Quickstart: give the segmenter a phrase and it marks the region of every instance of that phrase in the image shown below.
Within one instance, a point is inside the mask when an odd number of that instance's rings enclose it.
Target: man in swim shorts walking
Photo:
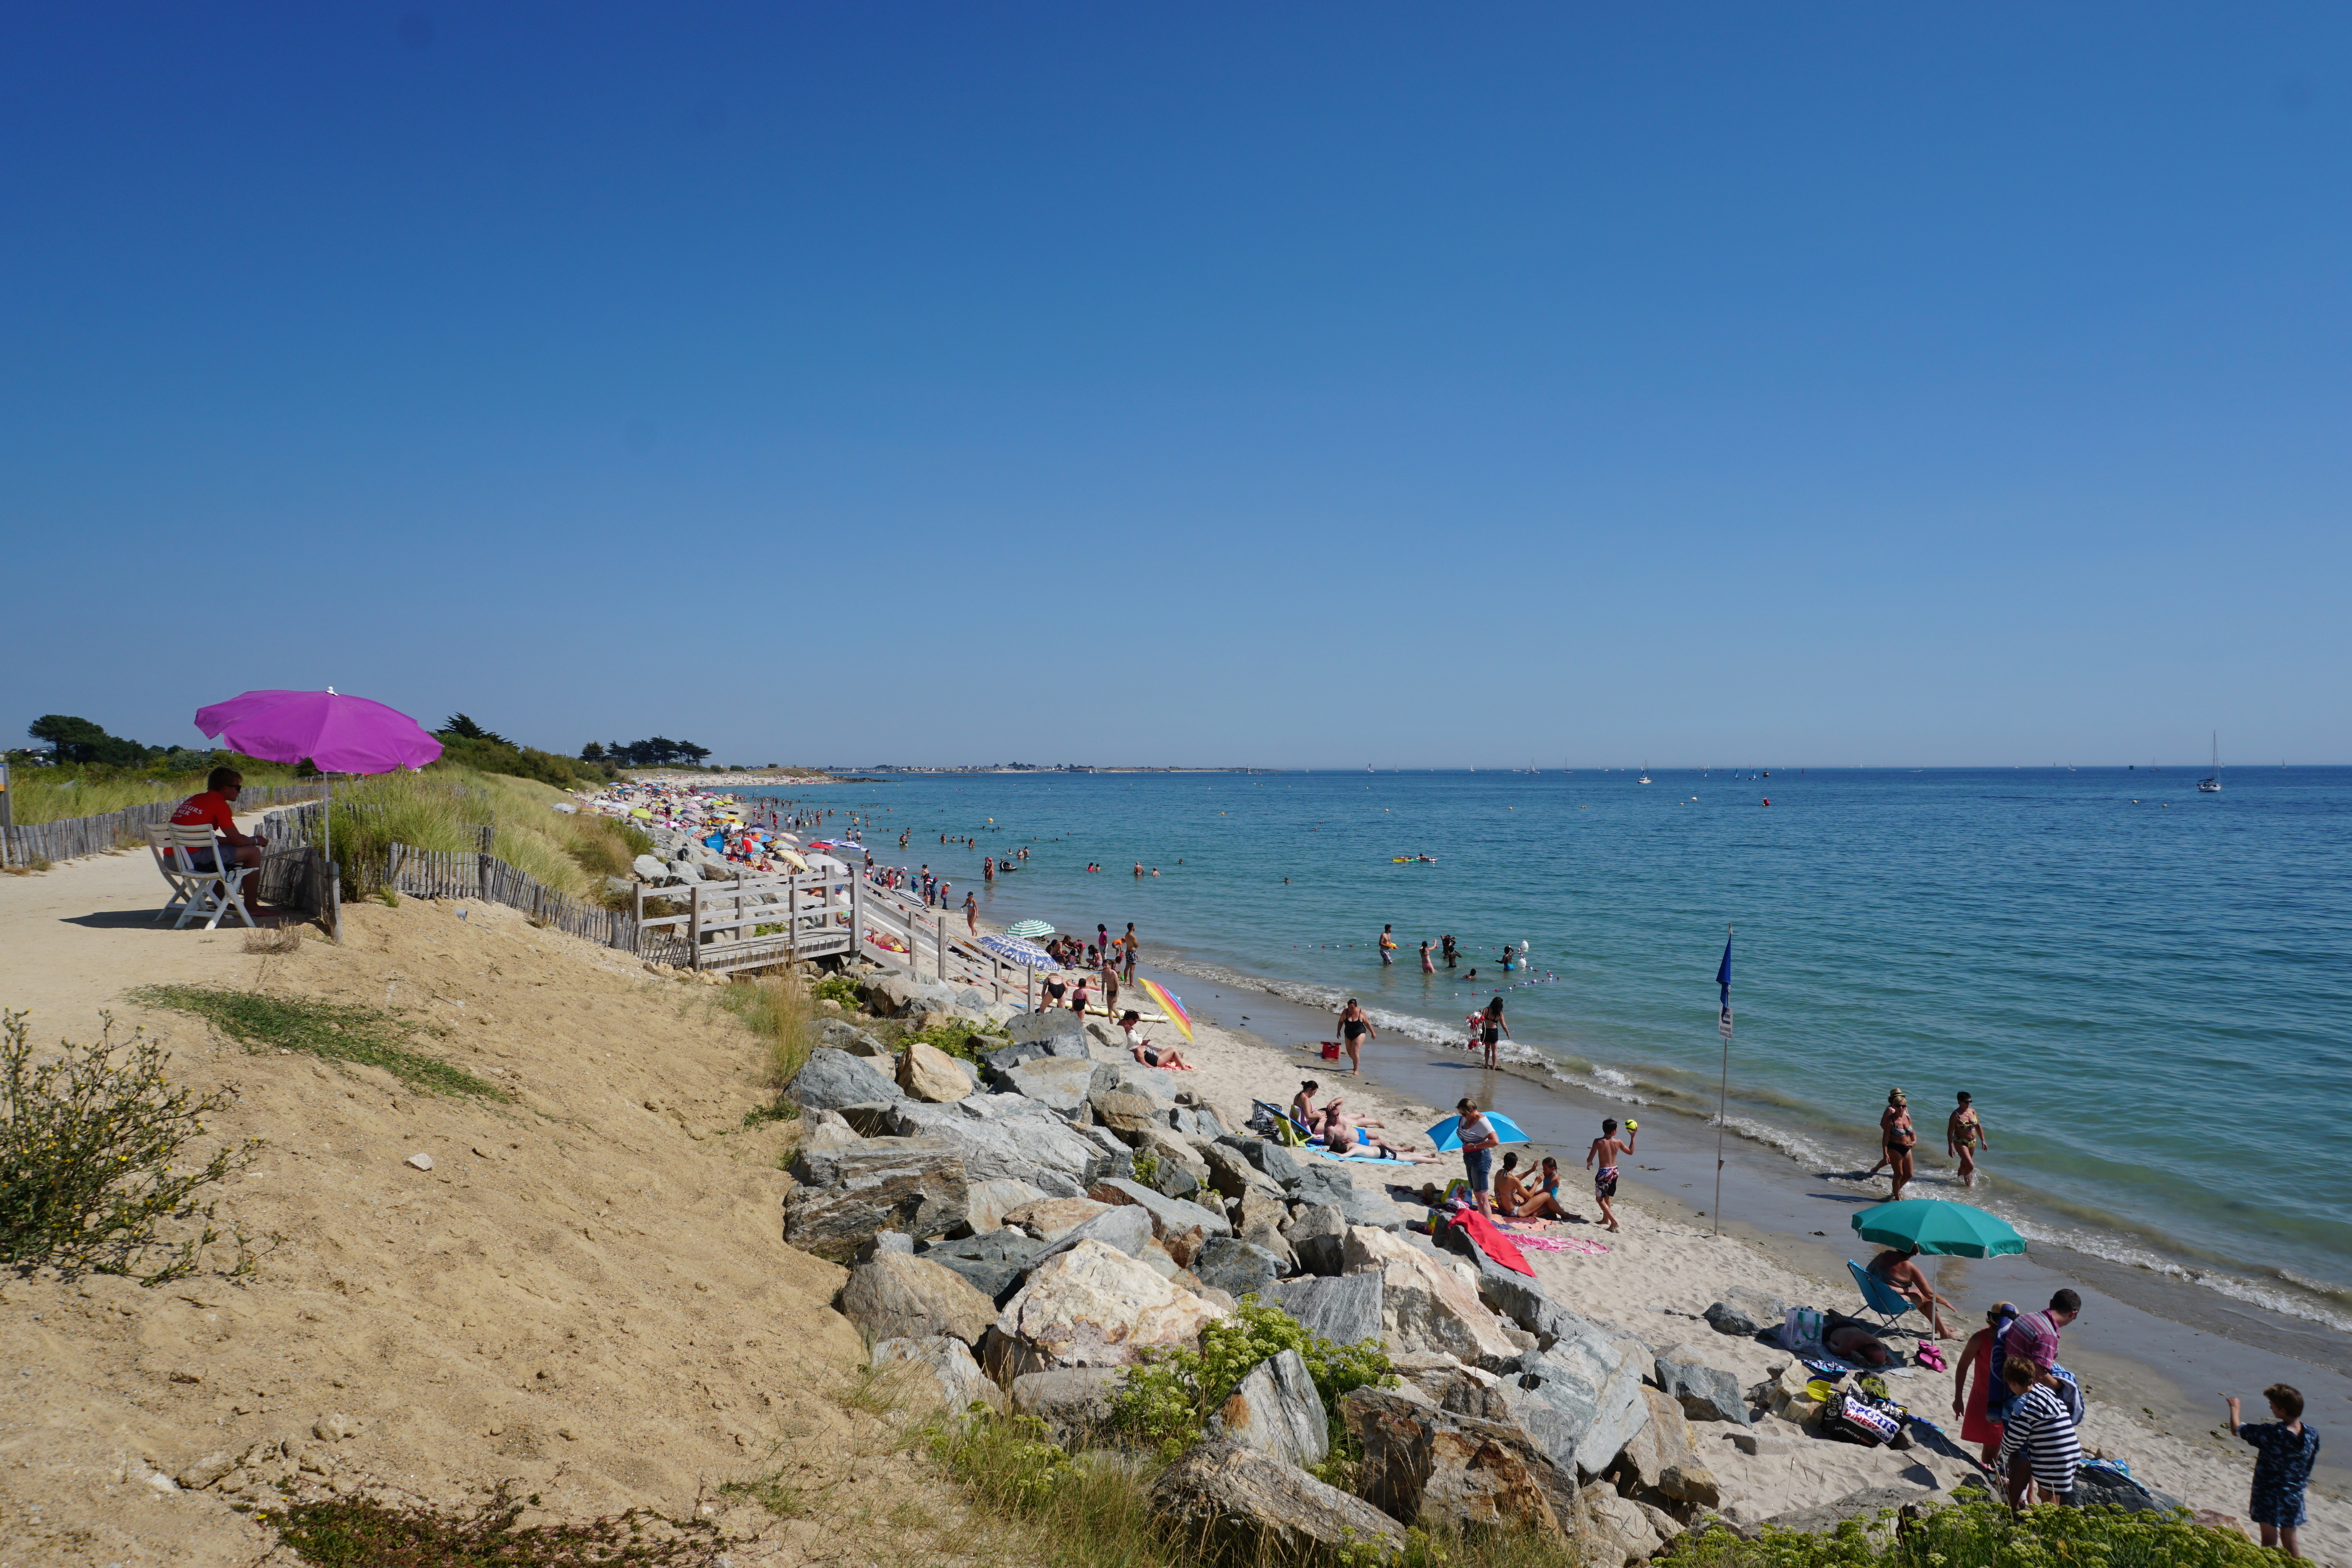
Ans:
[[[1590,1145],[1585,1164],[1590,1170],[1598,1166],[1595,1176],[1595,1192],[1606,1228],[1615,1232],[1621,1228],[1613,1212],[1613,1199],[1617,1193],[1620,1177],[1618,1159],[1633,1153],[1638,1132],[1630,1132],[1626,1139],[1620,1141],[1616,1135],[1620,1124],[1613,1119],[1604,1119],[1601,1135]]]

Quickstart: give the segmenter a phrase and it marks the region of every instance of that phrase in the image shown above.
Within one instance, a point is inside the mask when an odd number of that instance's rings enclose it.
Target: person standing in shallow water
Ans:
[[[1498,994],[1482,1012],[1481,1031],[1486,1064],[1489,1069],[1496,1067],[1499,1040],[1510,1034],[1504,1018],[1505,1003]]]
[[[1957,1107],[1948,1121],[1948,1149],[1958,1160],[1959,1176],[1965,1186],[1973,1187],[1977,1168],[1975,1154],[1979,1147],[1989,1151],[1990,1145],[1984,1128],[1972,1105],[1970,1092],[1958,1092]]]
[[[1378,944],[1381,967],[1391,967],[1393,962],[1392,955],[1398,946],[1392,936],[1392,925],[1384,925]]]
[[[1887,1106],[1881,1118],[1883,1145],[1889,1163],[1892,1191],[1890,1201],[1901,1201],[1904,1187],[1914,1179],[1913,1153],[1917,1139],[1904,1091],[1898,1087],[1890,1091]]]
[[[1458,951],[1455,938],[1449,934],[1441,936],[1441,946],[1444,966],[1450,971],[1457,967]]]

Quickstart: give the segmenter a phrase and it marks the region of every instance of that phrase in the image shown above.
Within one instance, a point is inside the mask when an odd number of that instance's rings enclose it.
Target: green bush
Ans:
[[[1172,1455],[1198,1441],[1206,1420],[1258,1363],[1289,1349],[1299,1352],[1322,1398],[1335,1447],[1344,1434],[1338,1412],[1338,1399],[1356,1387],[1395,1385],[1391,1361],[1376,1339],[1343,1346],[1313,1333],[1285,1312],[1260,1304],[1254,1295],[1243,1298],[1231,1316],[1211,1322],[1202,1331],[1199,1350],[1159,1350],[1125,1375],[1112,1402],[1113,1422],[1130,1437]]]
[[[848,977],[840,975],[830,975],[817,982],[813,992],[814,999],[834,1001],[845,1007],[856,1007],[862,1003],[862,993],[856,982]]]
[[[213,1226],[214,1204],[199,1202],[199,1193],[249,1166],[260,1140],[218,1149],[191,1169],[181,1168],[183,1155],[206,1133],[205,1119],[235,1103],[234,1090],[201,1093],[168,1084],[163,1071],[169,1054],[140,1030],[120,1049],[111,1041],[111,1016],[98,1045],[61,1041],[62,1054],[36,1065],[25,1012],[8,1011],[0,1024],[0,1260],[25,1271],[49,1265],[68,1276],[89,1271],[134,1275],[149,1286],[194,1273],[205,1248],[220,1238]],[[158,1234],[165,1221],[180,1221],[194,1232],[172,1241]],[[237,1273],[248,1267],[240,1236]],[[163,1254],[160,1267],[144,1268],[151,1253]]]
[[[1766,1528],[1760,1540],[1748,1542],[1718,1526],[1685,1534],[1654,1562],[1662,1568],[2253,1568],[2281,1561],[2235,1531],[2198,1525],[2183,1514],[2132,1513],[2110,1507],[2071,1509],[2043,1504],[2015,1513],[1990,1498],[1927,1511],[1919,1520],[1887,1524],[1892,1516],[1882,1512],[1876,1521],[1848,1520],[1831,1533],[1814,1534]]]

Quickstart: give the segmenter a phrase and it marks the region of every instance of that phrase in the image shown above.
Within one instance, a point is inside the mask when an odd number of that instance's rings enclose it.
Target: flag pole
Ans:
[[[1724,1146],[1727,1111],[1728,1055],[1733,1031],[1733,1015],[1728,1000],[1731,936],[1736,928],[1727,925],[1726,950],[1718,977],[1720,990],[1719,1031],[1722,1041],[1722,1066],[1719,1084],[1717,1155],[1713,1212],[1714,1235],[1720,1236],[1722,1175],[1724,1165]]]

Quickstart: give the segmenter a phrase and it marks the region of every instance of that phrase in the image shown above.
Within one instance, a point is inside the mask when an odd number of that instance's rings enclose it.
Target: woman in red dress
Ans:
[[[1986,1463],[1995,1464],[2003,1437],[2003,1423],[1991,1419],[1988,1412],[1987,1389],[1989,1377],[1999,1375],[1993,1365],[1993,1342],[1998,1324],[2016,1315],[2016,1308],[2003,1301],[1987,1312],[1987,1327],[1979,1330],[1969,1338],[1955,1367],[1954,1413],[1962,1418],[1960,1436],[1964,1441],[1978,1443]],[[1969,1379],[1972,1367],[1976,1375],[1972,1385]]]

